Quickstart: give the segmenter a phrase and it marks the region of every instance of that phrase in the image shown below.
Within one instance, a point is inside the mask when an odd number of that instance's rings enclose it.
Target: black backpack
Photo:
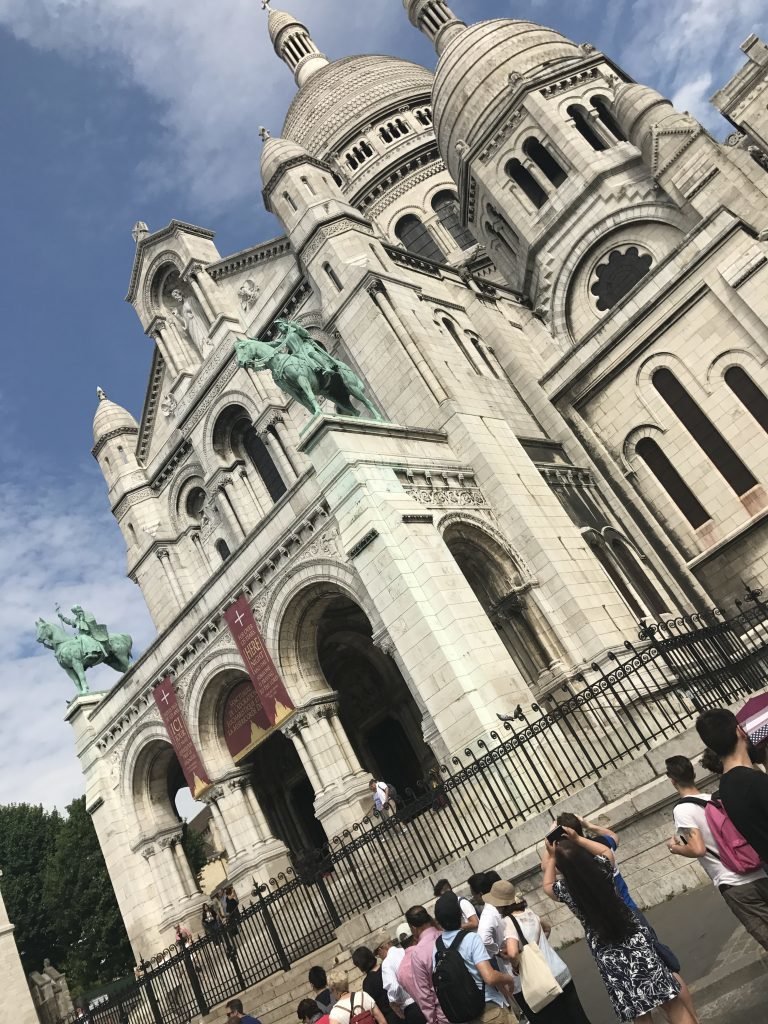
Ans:
[[[436,940],[436,949],[435,968],[433,974],[433,985],[441,1008],[447,1020],[453,1024],[463,1024],[481,1017],[485,1009],[485,986],[478,987],[460,952],[460,945],[467,932],[459,931],[447,949],[441,937]]]

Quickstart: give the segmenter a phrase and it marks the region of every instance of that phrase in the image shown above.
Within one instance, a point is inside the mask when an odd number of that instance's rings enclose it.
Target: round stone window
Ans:
[[[635,244],[623,247],[615,248],[601,258],[593,273],[589,292],[596,297],[596,306],[599,311],[611,310],[649,271],[653,263],[653,258],[649,252],[640,250]]]

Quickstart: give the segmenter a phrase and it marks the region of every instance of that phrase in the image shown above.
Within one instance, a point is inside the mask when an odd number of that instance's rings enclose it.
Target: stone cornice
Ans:
[[[216,236],[214,231],[174,219],[165,227],[155,232],[146,235],[137,243],[128,292],[124,300],[132,304],[137,296],[138,284],[144,251],[150,246],[158,242],[171,237],[179,230],[187,234],[191,234],[210,241]]]
[[[192,451],[192,444],[187,438],[183,438],[156,472],[149,482],[149,486],[153,492],[159,492],[170,478],[173,473],[188,457]]]
[[[155,345],[139,431],[137,446],[137,458],[141,464],[145,462],[152,430],[154,425],[165,367],[165,361],[157,346]]]
[[[253,268],[260,264],[266,263],[292,252],[291,244],[287,237],[282,236],[233,254],[207,267],[207,272],[212,279],[217,281]]]
[[[122,435],[138,435],[139,431],[138,427],[124,426],[112,430],[100,437],[98,441],[91,450],[92,454],[96,459],[104,447],[110,440]]]
[[[369,235],[373,235],[373,230],[369,222],[361,216],[355,216],[347,214],[343,214],[319,225],[312,231],[299,251],[299,256],[305,266],[309,263],[328,239],[348,231],[362,229]]]

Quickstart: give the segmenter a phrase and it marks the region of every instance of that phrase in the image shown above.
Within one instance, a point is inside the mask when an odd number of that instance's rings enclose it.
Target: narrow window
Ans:
[[[222,562],[226,562],[230,558],[231,552],[225,540],[220,539],[215,542],[215,548],[220,557]]]
[[[536,165],[555,188],[559,188],[562,183],[567,179],[566,171],[544,145],[537,138],[528,138],[523,146],[523,151]]]
[[[757,481],[724,437],[669,369],[663,368],[654,372],[652,379],[653,385],[660,395],[737,495],[742,495],[756,486]]]
[[[392,140],[392,138],[387,128],[388,127],[383,127],[379,130],[379,134],[383,141],[388,145]]]
[[[356,169],[358,165],[358,162],[351,153],[348,153],[346,157],[346,161],[350,169]]]
[[[567,108],[567,113],[572,119],[577,130],[590,146],[594,150],[599,152],[607,149],[607,146],[595,131],[586,112],[582,107],[573,105]]]
[[[395,234],[406,250],[417,256],[426,258],[436,262],[442,263],[444,258],[442,252],[426,227],[415,215],[410,214],[401,218],[395,227]]]
[[[129,543],[135,546],[137,543],[137,537],[135,529],[133,525],[128,521],[127,526],[129,537]]]
[[[697,529],[709,520],[710,516],[657,443],[653,439],[644,438],[636,444],[636,453],[645,463],[658,482],[693,528]]]
[[[306,176],[302,176],[301,180],[304,185],[308,191],[312,195],[316,195],[315,191],[311,183]]]
[[[612,113],[610,109],[608,101],[602,96],[592,97],[590,102],[593,108],[597,111],[600,121],[617,140],[622,142],[626,142],[627,138]]]
[[[332,177],[336,185],[341,188],[344,183],[342,177],[337,173],[333,171]]]
[[[117,451],[123,464],[128,464],[128,458],[124,449],[122,446],[117,446]]]
[[[498,378],[499,376],[495,368],[492,364],[486,351],[479,338],[470,334],[466,334],[473,346],[479,359],[486,365],[492,376]]]
[[[547,194],[533,176],[516,157],[506,164],[506,171],[509,176],[520,188],[538,210],[547,202]]]
[[[273,459],[264,442],[254,427],[250,426],[244,433],[242,444],[249,459],[261,478],[273,502],[278,500],[286,493],[287,488]]]
[[[442,318],[443,325],[451,336],[466,360],[477,375],[481,375],[479,368],[472,359],[466,346],[463,340],[460,336],[453,322],[447,318]]]
[[[322,264],[326,274],[340,293],[344,289],[336,273],[329,263]]]
[[[297,206],[289,193],[286,190],[283,194],[283,197],[288,203],[294,212],[297,210]]]
[[[764,393],[741,366],[732,366],[725,373],[724,380],[727,385],[759,424],[764,431],[768,432],[768,399]]]
[[[466,227],[462,225],[459,213],[458,196],[449,190],[439,192],[433,199],[431,205],[443,227],[449,232],[458,246],[463,250],[470,248],[475,244],[475,239]]]

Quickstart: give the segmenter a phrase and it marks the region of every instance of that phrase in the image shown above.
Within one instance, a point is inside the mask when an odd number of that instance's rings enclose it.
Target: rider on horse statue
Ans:
[[[79,636],[88,636],[101,645],[102,651],[106,656],[109,637],[107,626],[97,623],[94,615],[84,611],[81,605],[76,605],[71,608],[74,619],[67,618],[60,610],[60,606],[56,604],[57,617],[65,624],[75,628]]]

